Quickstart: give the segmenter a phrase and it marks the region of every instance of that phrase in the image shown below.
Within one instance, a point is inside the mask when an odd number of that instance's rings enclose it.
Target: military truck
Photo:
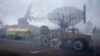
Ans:
[[[90,41],[91,43],[91,36],[86,34],[80,33],[79,30],[80,29],[74,28],[70,29],[67,29],[67,32],[64,34],[67,35],[63,38],[61,40],[60,48],[63,49],[68,48],[66,47],[70,48],[69,47],[74,49],[75,50],[86,50],[89,46]]]
[[[55,29],[57,30],[56,31],[54,30],[48,30],[50,29],[46,26],[43,26],[39,29],[41,29],[40,33],[41,31],[41,37],[42,35],[41,40],[41,45],[50,47],[54,47],[55,49],[55,46],[60,46],[58,47],[64,50],[66,50],[66,48],[73,48],[75,50],[84,50],[88,49],[89,45],[89,44],[91,41],[91,36],[86,34],[80,33],[79,29],[75,28],[67,29],[67,30],[64,34],[63,33],[64,37],[59,36],[61,35],[60,30]]]
[[[20,27],[17,25],[9,25],[11,26],[3,27],[0,29],[0,39],[4,39],[15,40],[26,40],[31,41],[35,40],[35,39],[39,41],[40,35],[40,31],[38,27],[30,25],[26,27]]]

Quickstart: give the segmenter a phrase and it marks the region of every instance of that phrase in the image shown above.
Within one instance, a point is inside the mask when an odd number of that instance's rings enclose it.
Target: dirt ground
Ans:
[[[93,49],[91,49],[84,51],[77,51],[69,49],[68,49],[65,51],[57,49],[51,49],[43,51],[37,53],[23,52],[17,53],[19,52],[13,52],[5,50],[0,50],[0,56],[94,56],[94,52]],[[100,56],[99,51],[98,53],[97,51],[95,56]]]
[[[99,45],[100,42],[99,42],[100,38],[95,41],[98,42],[96,45],[95,50],[95,55],[94,54],[93,42],[92,44],[91,48],[90,46],[88,50],[84,51],[76,51],[68,48],[65,50],[55,49],[41,48],[39,47],[39,43],[37,42],[33,42],[29,41],[25,42],[27,41],[17,41],[13,40],[15,41],[7,40],[0,40],[0,56],[95,56],[100,56],[100,43]]]

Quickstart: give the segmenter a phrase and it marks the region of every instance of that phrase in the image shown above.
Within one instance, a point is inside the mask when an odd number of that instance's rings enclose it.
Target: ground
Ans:
[[[93,47],[95,46],[90,46],[88,50],[84,51],[78,51],[71,49],[67,48],[66,50],[56,49],[51,49],[40,47],[38,46],[40,45],[39,42],[33,41],[26,41],[12,40],[0,40],[0,56],[94,56],[94,48]],[[100,56],[100,48],[99,44],[100,46],[99,42],[100,38],[95,41],[99,43],[96,43],[95,50],[95,56]],[[90,44],[93,45],[93,44],[94,43]]]
[[[1,50],[0,52],[0,56],[94,56],[93,49],[90,49],[86,51],[77,51],[69,49],[68,49],[65,51],[64,51],[57,49],[50,49],[48,50],[41,51],[39,52],[34,52],[36,51],[32,52],[22,52],[18,53],[16,52],[12,52]],[[97,52],[95,56],[100,56],[99,52],[98,54]]]

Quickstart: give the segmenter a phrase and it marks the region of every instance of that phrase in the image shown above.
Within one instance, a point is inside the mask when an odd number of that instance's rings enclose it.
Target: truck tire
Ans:
[[[41,46],[50,48],[50,40],[47,38],[41,41]]]
[[[86,50],[87,49],[89,45],[87,41],[85,40],[77,40],[73,42],[73,46],[75,50],[81,51],[82,50]]]

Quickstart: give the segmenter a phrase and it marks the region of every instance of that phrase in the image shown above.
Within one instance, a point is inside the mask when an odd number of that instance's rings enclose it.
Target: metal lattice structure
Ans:
[[[60,7],[62,8],[58,8],[54,10],[50,13],[48,15],[48,19],[53,23],[60,25],[62,20],[64,22],[62,23],[69,25],[67,26],[72,26],[77,24],[81,22],[82,20],[83,19],[84,19],[83,15],[84,16],[83,12],[84,13],[83,11],[77,8],[71,7]]]
[[[62,41],[63,41],[66,34],[65,29],[66,31],[66,28],[70,27],[68,26],[73,26],[79,23],[83,20],[84,24],[86,20],[86,13],[85,15],[86,11],[86,6],[84,6],[83,9],[83,11],[77,8],[71,7],[63,7],[56,9],[50,13],[48,14],[48,18],[51,22],[59,25],[60,27],[60,37]]]

